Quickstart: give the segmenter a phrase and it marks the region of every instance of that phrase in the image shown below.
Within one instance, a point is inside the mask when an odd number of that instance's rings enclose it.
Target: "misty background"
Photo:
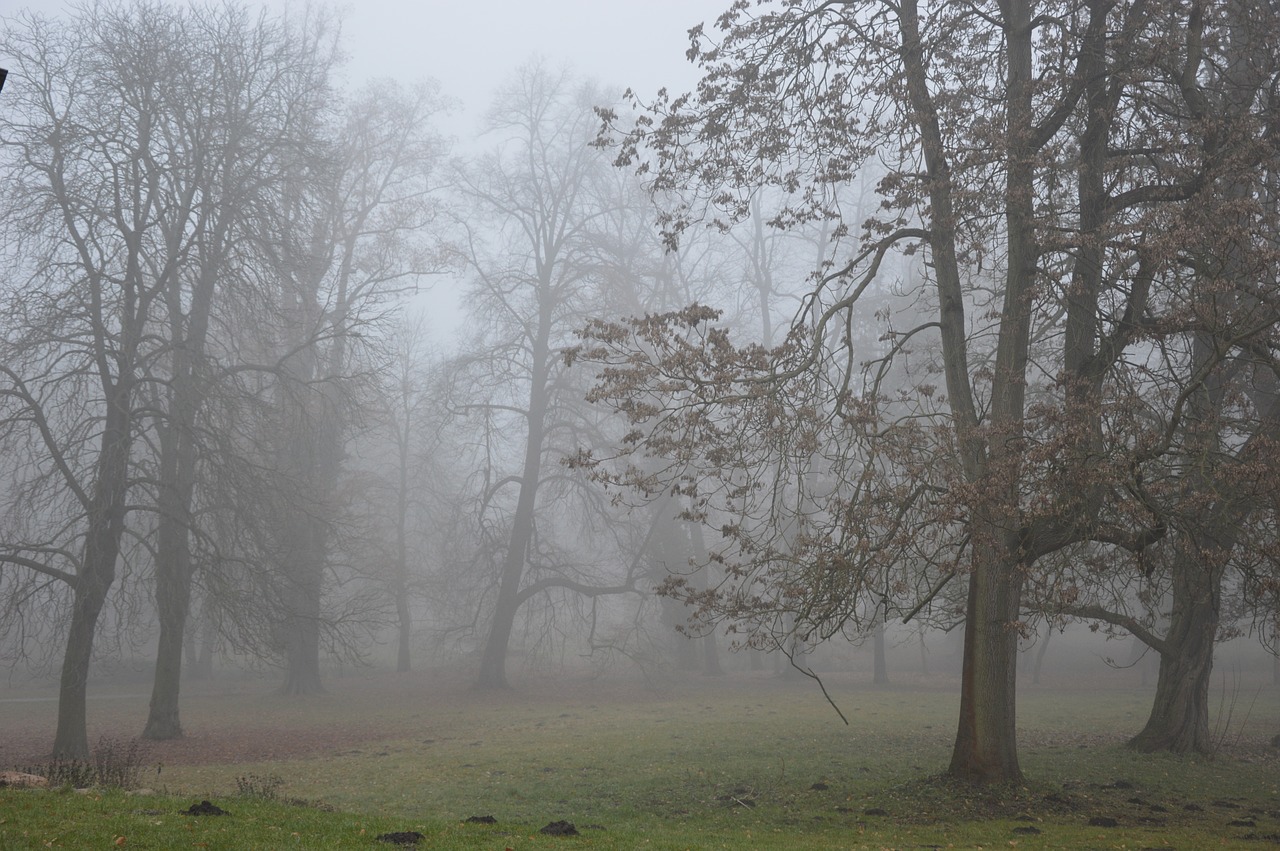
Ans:
[[[714,352],[724,333],[755,364],[818,320],[817,282],[858,251],[859,231],[817,218],[782,221],[777,189],[712,203],[734,210],[720,226],[687,227],[676,242],[658,226],[668,201],[598,138],[635,118],[659,90],[690,91],[700,74],[685,58],[688,29],[723,13],[723,2],[362,4],[347,11],[297,5],[10,4],[2,9],[0,126],[5,134],[4,293],[6,304],[0,544],[0,655],[10,683],[44,682],[60,690],[55,752],[86,754],[86,702],[102,679],[128,677],[153,688],[146,736],[181,737],[180,684],[184,678],[260,678],[300,696],[361,665],[408,671],[447,665],[496,690],[542,674],[634,677],[863,674],[872,682],[961,682],[965,590],[937,583],[935,552],[839,590],[842,603],[821,618],[781,580],[760,593],[734,569],[742,552],[795,569],[816,588],[822,558],[802,559],[816,526],[834,527],[845,489],[871,468],[753,411],[748,423],[802,473],[709,452],[696,478],[680,436],[634,458],[636,409],[655,402],[664,381],[727,385],[707,364],[620,387],[626,367],[683,342]],[[1064,555],[1019,624],[1019,673],[1026,688],[1060,677],[1154,689],[1159,659],[1117,621],[1071,609],[1077,584],[1150,630],[1167,624],[1173,581],[1155,572],[1105,573],[1106,552],[1083,547]],[[916,294],[933,273],[923,251],[886,252],[857,317],[829,334],[900,405],[903,418],[937,416],[941,349],[934,340],[900,344],[900,333],[927,323],[934,302]],[[1273,613],[1242,603],[1225,607],[1213,669],[1221,689],[1278,681]],[[846,223],[877,216],[889,167],[872,163],[834,190]],[[791,513],[758,539],[768,507],[740,496],[773,490]],[[647,337],[643,317],[673,315],[668,338]],[[709,504],[698,486],[720,488],[740,514]],[[976,285],[971,310],[991,310],[995,296]]]

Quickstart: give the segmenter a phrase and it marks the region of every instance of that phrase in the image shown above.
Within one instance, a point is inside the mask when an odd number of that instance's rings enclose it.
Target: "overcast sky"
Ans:
[[[705,21],[708,29],[733,0],[417,0],[364,0],[330,4],[344,12],[344,43],[349,54],[347,73],[352,84],[374,76],[390,76],[405,82],[423,78],[438,79],[445,93],[463,103],[466,112],[454,122],[454,132],[462,138],[473,132],[494,91],[519,66],[537,54],[554,64],[568,63],[579,75],[605,86],[630,87],[646,97],[664,85],[673,90],[689,89],[696,81],[695,71],[685,58],[688,28]],[[55,15],[70,4],[64,0],[0,0],[0,14],[8,15],[25,8]],[[295,0],[265,0],[271,8],[303,5]]]
[[[343,40],[348,57],[345,75],[352,88],[371,77],[391,77],[406,82],[432,77],[440,82],[444,94],[460,102],[463,108],[442,129],[457,140],[456,152],[464,152],[473,143],[477,126],[498,87],[521,65],[536,55],[555,65],[568,64],[579,76],[619,90],[630,87],[647,100],[662,86],[674,91],[690,90],[697,80],[696,69],[685,60],[689,29],[701,22],[712,32],[714,21],[733,0],[417,0],[362,0],[331,5],[344,11]],[[456,282],[441,282],[425,300],[437,339],[446,338],[456,327]],[[0,15],[10,15],[24,8],[55,16],[72,3],[65,0],[0,0]],[[293,0],[265,0],[272,9],[301,6]]]
[[[686,61],[687,29],[705,20],[709,27],[731,0],[429,0],[415,4],[398,0],[366,0],[347,11],[345,33],[351,56],[349,68],[353,77],[390,76],[406,81],[426,76],[439,80],[445,93],[464,102],[470,122],[462,126],[472,129],[498,86],[520,65],[536,54],[555,64],[567,62],[582,76],[606,86],[630,87],[646,97],[664,85],[673,90],[689,89],[697,80],[693,67]]]

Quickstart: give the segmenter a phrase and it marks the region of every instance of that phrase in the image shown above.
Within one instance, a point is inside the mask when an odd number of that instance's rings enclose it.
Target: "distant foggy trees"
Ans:
[[[615,191],[619,185],[601,153],[588,146],[596,128],[592,108],[599,92],[574,82],[569,75],[535,64],[523,67],[491,107],[487,129],[496,149],[466,167],[459,179],[473,212],[467,223],[467,258],[472,280],[468,305],[480,333],[453,365],[458,393],[454,404],[474,419],[495,424],[495,443],[486,446],[479,521],[486,535],[497,538],[491,553],[495,575],[478,678],[481,688],[506,687],[506,659],[519,612],[534,602],[548,595],[589,597],[634,590],[638,560],[624,524],[608,519],[607,499],[561,463],[579,447],[601,440],[600,413],[582,404],[586,384],[565,362],[562,351],[591,314],[609,308],[611,287],[619,285],[606,258],[623,247],[612,243],[605,226],[614,207],[635,200]]]
[[[51,579],[71,589],[55,751],[60,756],[86,755],[85,690],[98,619],[120,568],[153,575],[161,638],[147,736],[181,735],[177,701],[183,642],[197,562],[218,569],[222,558],[247,559],[263,572],[277,556],[279,601],[288,601],[284,646],[294,691],[317,686],[318,592],[325,561],[326,524],[333,522],[309,497],[332,494],[345,420],[338,417],[346,384],[371,366],[357,360],[354,341],[413,275],[432,268],[428,174],[440,151],[426,124],[441,103],[435,92],[373,88],[336,122],[330,85],[333,32],[324,18],[258,19],[233,4],[189,9],[142,2],[82,8],[63,21],[24,16],[4,22],[4,51],[18,60],[0,121],[7,271],[3,382],[6,499],[1,557],[5,589],[30,600]],[[275,470],[275,503],[290,515],[227,511],[228,504],[270,505],[253,467]],[[264,538],[257,530],[267,517],[283,522]],[[232,542],[247,536],[266,545],[246,548]]]
[[[429,244],[434,208],[431,177],[442,148],[430,131],[430,118],[442,107],[438,94],[428,87],[406,92],[390,84],[378,84],[356,95],[328,132],[318,138],[312,150],[292,162],[293,172],[278,197],[271,235],[277,300],[272,394],[274,427],[266,445],[283,484],[276,503],[269,554],[278,576],[284,615],[276,636],[286,661],[285,692],[301,694],[319,691],[323,593],[330,564],[331,537],[339,517],[344,446],[357,422],[355,410],[363,391],[383,365],[368,344],[398,291],[412,286],[416,276],[436,271],[440,262]]]
[[[124,566],[141,571],[152,555],[164,627],[181,618],[183,587],[189,580],[188,537],[202,395],[207,391],[204,349],[214,290],[233,265],[231,245],[243,232],[233,210],[250,201],[244,158],[261,121],[271,130],[270,104],[247,106],[263,94],[253,84],[263,75],[311,73],[310,63],[300,63],[298,34],[251,27],[245,14],[230,7],[185,13],[150,4],[85,8],[64,22],[29,16],[6,22],[5,52],[19,60],[0,123],[4,146],[6,237],[11,247],[4,345],[8,493],[4,561],[66,582],[74,593],[62,672],[55,754],[76,757],[86,755],[85,690],[97,621],[120,566],[126,537],[159,529],[152,550],[143,539]],[[210,81],[206,59],[225,52],[225,76]],[[156,724],[176,724],[176,705],[156,705]],[[160,664],[162,675],[174,661],[169,643]],[[142,463],[154,451],[155,465]]]
[[[197,517],[227,495],[210,486],[227,480],[211,470],[242,450],[226,437],[224,409],[251,403],[243,388],[225,379],[243,356],[218,329],[248,317],[256,307],[250,269],[261,268],[261,246],[254,243],[263,226],[262,212],[288,174],[288,160],[305,147],[324,111],[325,82],[332,61],[325,48],[325,28],[292,32],[279,25],[253,21],[241,10],[225,7],[172,14],[184,40],[173,47],[187,59],[170,70],[183,82],[161,117],[172,123],[172,156],[183,165],[169,190],[173,197],[190,199],[190,207],[170,204],[163,211],[176,233],[187,227],[193,235],[192,248],[180,273],[165,291],[162,333],[169,349],[157,360],[150,404],[160,414],[155,419],[155,460],[142,459],[156,509],[154,572],[156,606],[160,629],[150,714],[143,735],[160,739],[181,736],[179,699],[181,666],[196,563],[192,541],[205,540],[198,548],[206,565],[217,559],[217,539]],[[220,76],[209,81],[206,68],[217,68]],[[288,68],[288,86],[277,77]],[[206,87],[217,95],[200,97]]]
[[[859,615],[859,601],[876,600],[905,614],[917,614],[959,577],[966,583],[963,685],[951,775],[987,783],[1018,780],[1014,709],[1015,659],[1025,596],[1037,576],[1084,547],[1102,547],[1122,571],[1172,534],[1190,536],[1197,564],[1227,557],[1221,532],[1242,515],[1189,526],[1162,506],[1169,465],[1223,446],[1223,432],[1195,426],[1200,397],[1209,413],[1222,374],[1262,389],[1275,379],[1275,231],[1265,199],[1276,165],[1274,148],[1262,143],[1275,108],[1274,12],[1247,0],[1209,7],[1172,1],[1150,4],[833,4],[800,2],[777,9],[733,8],[714,41],[695,30],[692,39],[705,79],[690,97],[658,100],[637,122],[619,121],[620,162],[637,166],[668,201],[664,223],[673,241],[701,220],[738,221],[762,185],[789,193],[773,219],[780,228],[831,220],[855,242],[830,255],[785,343],[773,348],[733,345],[713,310],[701,306],[590,329],[596,345],[583,353],[605,367],[598,394],[632,418],[634,453],[666,459],[670,476],[655,481],[624,465],[606,476],[654,494],[676,481],[726,536],[718,555],[734,581],[703,603],[711,613],[765,627],[792,612],[796,630],[829,633]],[[857,355],[867,297],[905,254],[925,258],[881,323],[909,304],[920,321],[888,328],[889,354],[864,366]],[[878,160],[881,211],[868,219],[848,216],[835,189]],[[1262,416],[1257,470],[1274,468],[1265,400],[1232,391],[1231,404]],[[1243,39],[1253,59],[1245,92],[1218,74]],[[1202,473],[1178,476],[1179,499],[1205,507],[1215,484]],[[885,383],[885,366],[914,360],[905,384]],[[761,468],[803,499],[773,500]],[[1194,629],[1197,644],[1211,643],[1216,620],[1205,616]],[[826,510],[796,515],[806,498]],[[1183,444],[1183,435],[1199,434],[1200,451]],[[1242,448],[1251,431],[1224,440]]]

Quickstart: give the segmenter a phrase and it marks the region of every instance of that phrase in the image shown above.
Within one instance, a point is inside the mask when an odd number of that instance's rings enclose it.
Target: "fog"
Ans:
[[[56,757],[87,757],[99,699],[150,695],[133,733],[156,743],[192,736],[185,695],[254,690],[320,703],[334,680],[371,674],[516,699],[533,683],[616,683],[718,696],[726,683],[790,681],[816,704],[830,699],[823,681],[870,689],[933,689],[959,700],[961,723],[950,773],[975,782],[1018,781],[1015,694],[1115,689],[1151,705],[1123,734],[1139,751],[1208,752],[1231,710],[1280,686],[1277,647],[1276,163],[1259,115],[1280,58],[1248,74],[1174,74],[1153,54],[1149,20],[1133,65],[1190,106],[1168,110],[1118,66],[1108,116],[1087,112],[1073,59],[1038,54],[1035,79],[1004,80],[975,45],[915,56],[907,22],[884,39],[830,35],[886,25],[804,2],[757,15],[722,2],[363,4],[344,13],[320,5],[130,3],[25,3],[0,17],[0,295],[0,655],[3,703],[57,702],[37,734]],[[1035,146],[1005,124],[1034,87],[1021,119],[1038,121]],[[1239,119],[1217,126],[1192,108],[1212,99]],[[1222,69],[1242,50],[1225,36],[1209,48]],[[698,65],[684,55],[699,23]],[[1227,12],[1203,26],[1235,32]]]

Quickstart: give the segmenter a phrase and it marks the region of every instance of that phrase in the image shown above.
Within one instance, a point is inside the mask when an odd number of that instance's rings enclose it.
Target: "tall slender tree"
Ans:
[[[634,556],[618,555],[609,579],[598,577],[603,553],[617,552],[616,546],[600,547],[596,556],[582,561],[570,554],[583,535],[599,533],[592,518],[600,516],[600,499],[580,476],[567,475],[560,461],[599,433],[600,413],[579,404],[585,391],[561,353],[590,311],[600,309],[616,291],[624,290],[615,256],[621,250],[608,236],[616,208],[636,197],[623,192],[601,153],[590,146],[596,124],[590,107],[599,94],[591,87],[575,84],[567,72],[556,72],[535,63],[521,69],[490,111],[489,129],[499,148],[460,174],[460,186],[478,210],[469,237],[473,317],[483,329],[474,347],[454,364],[471,386],[469,409],[502,421],[516,459],[513,471],[490,478],[481,501],[484,523],[499,530],[504,542],[478,680],[479,688],[505,688],[507,657],[520,609],[554,591],[589,597],[632,590],[640,566]],[[576,499],[576,529],[555,526],[554,517]],[[477,227],[480,220],[492,225],[487,232]]]

